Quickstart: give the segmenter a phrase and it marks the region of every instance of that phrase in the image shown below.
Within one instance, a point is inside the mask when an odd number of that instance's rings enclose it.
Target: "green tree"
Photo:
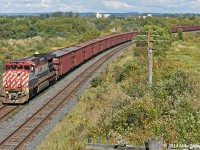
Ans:
[[[106,27],[107,26],[110,24],[110,20],[107,18],[101,18],[99,19],[95,22],[96,26],[97,29],[100,30],[104,30]]]
[[[67,17],[73,17],[73,12],[69,11],[71,12],[66,12],[65,15]]]
[[[34,25],[30,25],[28,28],[26,35],[27,38],[33,37],[37,35],[38,34],[37,27]]]
[[[54,17],[62,17],[63,15],[63,13],[61,12],[56,12],[51,15]]]
[[[183,33],[181,29],[179,29],[178,32],[178,38],[179,40],[183,40]]]

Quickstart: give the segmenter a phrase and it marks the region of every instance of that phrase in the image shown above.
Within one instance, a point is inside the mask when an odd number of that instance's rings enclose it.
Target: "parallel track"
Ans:
[[[83,72],[75,79],[70,83],[47,103],[43,106],[34,114],[19,127],[3,141],[0,144],[0,149],[3,150],[24,149],[27,145],[43,128],[52,118],[65,104],[69,103],[70,100],[78,90],[82,87],[85,82],[87,82],[100,66],[104,64],[104,62],[108,60],[112,56],[123,49],[126,48],[132,44],[134,44],[132,42],[128,42],[128,43],[122,45],[115,48],[105,56],[104,56],[97,61],[91,66]]]
[[[2,122],[3,121],[11,115],[13,114],[11,113],[13,113],[20,108],[20,106],[12,105],[14,106],[10,105],[3,105],[0,109],[0,122]]]

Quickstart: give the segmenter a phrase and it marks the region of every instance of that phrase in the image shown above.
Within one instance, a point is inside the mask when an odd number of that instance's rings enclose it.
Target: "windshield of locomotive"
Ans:
[[[28,65],[5,65],[5,69],[6,71],[11,70],[25,70],[29,71],[30,70],[30,66]]]

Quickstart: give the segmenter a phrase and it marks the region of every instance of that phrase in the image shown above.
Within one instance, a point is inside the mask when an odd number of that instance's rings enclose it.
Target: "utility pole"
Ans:
[[[153,76],[153,50],[155,50],[155,48],[153,48],[153,43],[154,41],[161,42],[165,42],[169,40],[158,40],[156,39],[155,41],[153,37],[156,36],[160,36],[158,35],[153,35],[151,34],[151,30],[148,30],[148,34],[146,35],[137,35],[140,36],[144,36],[146,37],[147,35],[148,52],[148,79],[149,89],[151,89],[153,85],[153,78],[152,80]],[[138,40],[136,41],[141,41],[146,42],[146,40]]]
[[[148,34],[148,76],[149,88],[153,87],[152,86],[152,81],[153,83],[152,79],[152,75],[153,61],[153,36],[151,36],[151,33],[149,29]]]

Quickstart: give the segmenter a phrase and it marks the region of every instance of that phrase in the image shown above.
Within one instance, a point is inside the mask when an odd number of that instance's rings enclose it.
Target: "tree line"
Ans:
[[[197,16],[187,16],[169,17],[171,18],[161,16],[157,17],[154,16],[145,18],[137,16],[131,15],[133,16],[125,16],[121,17],[112,15],[108,18],[103,18],[97,19],[94,15],[86,16],[82,16],[78,13],[67,12],[65,13],[60,12],[56,12],[51,14],[43,14],[39,16],[4,16],[0,17],[0,39],[23,39],[30,38],[36,36],[47,37],[45,38],[54,37],[66,37],[70,35],[79,35],[86,36],[86,39],[94,37],[99,36],[101,32],[109,32],[113,28],[120,28],[124,31],[136,30],[140,28],[139,27],[147,25],[154,25],[159,26],[163,28],[169,28],[173,26],[200,25],[200,18]]]

